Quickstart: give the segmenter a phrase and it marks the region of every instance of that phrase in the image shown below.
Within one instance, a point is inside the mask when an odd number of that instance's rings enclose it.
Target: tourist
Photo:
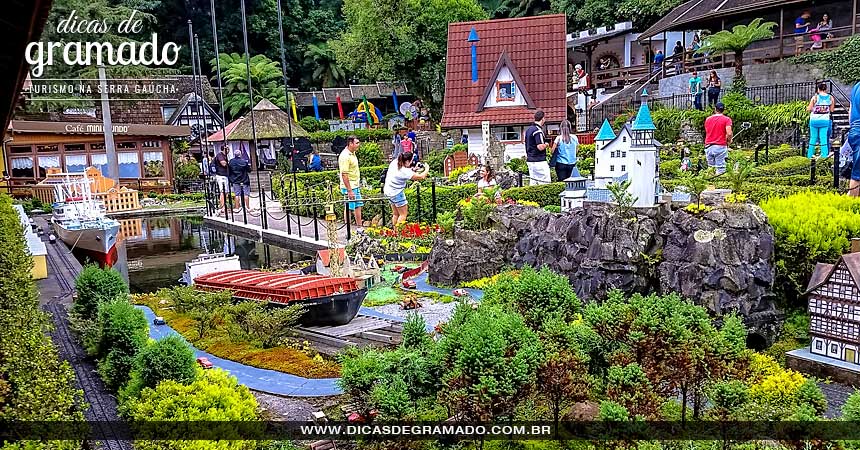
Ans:
[[[312,154],[311,161],[309,166],[309,170],[313,172],[318,172],[323,170],[321,158],[318,150],[315,149]]]
[[[530,185],[547,184],[551,182],[551,177],[547,157],[546,149],[548,145],[545,141],[543,127],[545,120],[545,115],[544,111],[539,109],[534,113],[534,123],[525,130],[526,161],[529,171]]]
[[[479,174],[479,178],[477,184],[477,195],[483,194],[484,189],[497,185],[497,182],[495,178],[495,174],[492,168],[489,164],[484,164],[480,169]]]
[[[795,21],[795,27],[794,31],[795,35],[795,56],[799,55],[803,49],[804,35],[809,32],[811,25],[810,20],[811,14],[809,10],[805,10]]]
[[[708,106],[711,107],[715,106],[718,101],[720,96],[722,83],[720,78],[715,69],[710,71],[707,86],[707,96]]]
[[[822,35],[819,33],[823,31],[828,31],[833,28],[833,24],[828,14],[824,14],[815,29],[810,30],[815,33],[811,35],[813,42],[811,49],[819,49],[824,47],[822,40]],[[825,37],[827,39],[832,39],[833,35],[828,32]]]
[[[555,166],[558,181],[563,181],[572,176],[576,177],[580,176],[576,166],[577,162],[577,156],[578,140],[575,134],[571,133],[572,125],[569,120],[563,120],[560,126],[560,133],[553,142],[551,150],[551,155],[556,155]]]
[[[361,201],[360,182],[360,174],[359,163],[355,153],[359,149],[360,141],[356,136],[349,136],[347,139],[347,145],[338,157],[338,165],[341,191],[350,201],[347,206],[349,210],[353,211],[356,224],[359,227],[363,226],[361,211],[363,204]],[[350,221],[348,214],[344,214],[344,221]]]
[[[417,181],[426,179],[427,173],[417,173],[412,169],[413,165],[412,163],[413,155],[409,152],[404,152],[399,157],[390,163],[387,172],[383,189],[383,193],[390,201],[392,208],[392,225],[395,226],[406,222],[408,214],[408,204],[405,195],[405,191],[408,181],[413,180]]]
[[[665,56],[662,50],[658,50],[654,57],[653,63],[654,67],[653,71],[657,71],[661,69]]]
[[[241,150],[234,150],[234,157],[228,162],[229,173],[228,177],[234,193],[242,203],[242,208],[233,211],[238,212],[244,209],[250,209],[250,178],[251,166],[249,162],[243,158]]]
[[[402,151],[402,138],[401,131],[399,128],[394,131],[393,136],[393,141],[392,139],[393,147],[392,158],[396,160]]]
[[[695,52],[701,48],[701,39],[699,35],[700,34],[695,34],[693,38],[692,43],[690,48],[691,52]]]
[[[705,120],[705,151],[709,168],[713,167],[717,176],[725,172],[726,158],[728,151],[728,145],[731,143],[733,135],[732,128],[732,120],[724,114],[725,105],[721,102],[717,102],[715,106],[715,113]]]
[[[217,191],[220,193],[219,214],[223,211],[225,211],[225,199],[227,194],[230,190],[228,176],[229,176],[228,157],[228,146],[224,145],[218,154],[215,159],[215,183]]]
[[[692,75],[689,81],[689,93],[693,96],[694,102],[694,108],[701,111],[704,110],[702,102],[702,96],[703,92],[702,85],[702,80],[699,76],[697,71],[693,69]]]
[[[827,158],[829,155],[829,134],[831,123],[831,114],[834,109],[834,104],[832,96],[827,91],[827,82],[819,82],[817,86],[817,94],[811,98],[807,110],[811,113],[809,122],[810,130],[810,139],[807,153],[807,157],[811,159],[815,157],[815,148],[816,144],[821,145],[820,158]]]
[[[417,136],[416,132],[412,129],[410,128],[407,134],[407,136],[413,143],[417,142]]]
[[[849,131],[847,135],[847,140],[852,150],[853,162],[850,180],[848,195],[857,197],[860,196],[860,81],[853,88],[851,93],[849,111]]]
[[[401,141],[401,150],[403,153],[407,152],[411,153],[414,152],[415,143],[407,134]]]
[[[468,145],[468,136],[467,134],[463,134],[461,137],[460,143],[464,145]]]
[[[683,43],[680,41],[676,41],[672,56],[675,61],[675,71],[677,74],[681,74],[683,70],[685,49]]]

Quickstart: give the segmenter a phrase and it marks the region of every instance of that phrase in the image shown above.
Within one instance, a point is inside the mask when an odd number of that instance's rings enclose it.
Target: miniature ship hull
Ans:
[[[103,228],[92,228],[68,229],[64,227],[58,222],[54,222],[54,230],[59,239],[68,245],[70,249],[81,249],[102,254],[108,254],[113,249],[117,242],[119,231],[119,224]]]
[[[275,273],[252,270],[229,270],[211,273],[194,278],[194,285],[197,290],[208,292],[231,290],[233,298],[265,302],[274,306],[302,305],[305,311],[299,322],[304,325],[344,325],[350,322],[357,314],[367,293],[366,289],[358,288],[357,282],[352,278],[334,277],[288,273]]]

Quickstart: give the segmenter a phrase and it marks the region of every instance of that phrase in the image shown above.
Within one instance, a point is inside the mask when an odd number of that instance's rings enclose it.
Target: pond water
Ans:
[[[74,250],[75,257],[83,263],[94,262],[116,268],[127,279],[132,293],[152,292],[160,288],[178,285],[187,262],[206,252],[224,252],[231,255],[238,255],[243,269],[269,268],[309,260],[311,256],[291,250],[257,242],[207,228],[201,216],[167,216],[121,220],[122,237],[110,255],[95,255]]]

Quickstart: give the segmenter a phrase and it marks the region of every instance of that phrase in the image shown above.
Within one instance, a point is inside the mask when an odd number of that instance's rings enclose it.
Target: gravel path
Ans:
[[[420,297],[420,293],[417,293],[422,307],[411,310],[406,310],[402,309],[399,303],[373,307],[372,309],[388,315],[405,319],[409,313],[417,313],[423,317],[427,325],[428,331],[433,329],[438,323],[446,322],[452,315],[457,302],[441,303],[427,297]]]
[[[312,420],[312,413],[339,404],[340,397],[336,396],[328,397],[302,398],[279,396],[257,391],[252,391],[258,402],[265,418],[269,420],[282,421],[297,421]]]
[[[841,416],[841,409],[847,399],[854,391],[852,387],[836,383],[827,383],[819,382],[818,385],[822,391],[827,401],[827,409],[825,413],[825,417],[830,418],[837,418]]]

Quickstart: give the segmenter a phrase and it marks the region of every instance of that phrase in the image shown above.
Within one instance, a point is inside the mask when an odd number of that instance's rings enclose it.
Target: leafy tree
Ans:
[[[606,386],[608,398],[622,406],[633,415],[655,419],[660,406],[660,397],[654,390],[651,382],[646,375],[641,366],[635,363],[631,363],[624,366],[610,366],[607,376]]]
[[[263,348],[271,348],[282,344],[286,339],[294,334],[293,328],[304,313],[304,309],[300,304],[280,307],[265,308],[253,312],[249,317],[252,336],[261,342]]]
[[[730,30],[723,30],[706,37],[701,48],[696,51],[697,55],[706,53],[714,55],[733,53],[734,57],[735,72],[734,83],[744,79],[743,70],[744,61],[743,57],[745,49],[756,41],[773,38],[774,34],[773,29],[777,24],[773,22],[765,22],[760,18],[756,18],[747,25],[737,25]]]
[[[75,284],[77,295],[73,305],[73,311],[84,320],[96,319],[98,308],[101,303],[108,302],[127,296],[129,288],[119,272],[113,269],[101,269],[97,265],[91,264],[84,267],[76,279]]]
[[[707,188],[709,171],[702,171],[696,174],[689,171],[684,173],[681,179],[680,184],[685,187],[690,194],[696,199],[696,205],[701,207],[701,195]]]
[[[245,61],[244,54],[235,53],[229,54],[223,53],[219,56],[223,81],[223,96],[225,112],[233,117],[237,117],[241,114],[248,112],[252,107],[248,93],[247,74],[248,66]],[[265,98],[282,108],[286,108],[287,103],[282,81],[282,73],[280,64],[264,55],[259,54],[252,56],[249,60],[251,81],[254,93],[255,103]],[[209,64],[214,68],[216,64],[215,58]]]
[[[444,371],[443,379],[444,385],[440,397],[450,410],[466,420],[490,420],[501,415],[511,414],[518,403],[530,390],[534,384],[536,372],[541,362],[541,345],[535,333],[528,328],[519,315],[505,312],[498,306],[482,305],[472,313],[461,313],[458,319],[464,322],[445,329],[443,337],[437,346]],[[470,305],[460,303],[456,309],[473,309]]]
[[[223,311],[222,308],[230,303],[232,299],[232,293],[229,291],[221,291],[219,292],[201,292],[192,298],[193,302],[188,309],[191,317],[196,323],[196,327],[198,332],[198,338],[202,339],[209,330],[214,328]]]
[[[380,145],[375,142],[362,142],[356,152],[356,158],[358,159],[360,167],[368,167],[377,166],[385,164],[384,157]]]
[[[547,0],[481,0],[480,4],[489,14],[491,18],[511,18],[535,16],[544,13],[550,9],[550,2]]]
[[[343,11],[346,27],[342,35],[329,43],[335,53],[337,62],[346,70],[357,75],[366,81],[404,81],[433,108],[440,107],[444,91],[445,59],[447,47],[447,27],[448,23],[484,19],[488,16],[475,0],[344,0]]]
[[[743,153],[739,152],[730,156],[724,176],[729,182],[733,193],[742,193],[744,185],[752,175],[755,169],[755,163],[749,160]]]
[[[225,312],[228,319],[228,332],[235,343],[236,342],[251,338],[253,331],[253,316],[257,313],[262,311],[266,308],[261,302],[253,301],[244,301],[225,307]]]
[[[308,75],[305,81],[306,86],[311,86],[323,88],[341,86],[346,84],[347,76],[345,71],[337,62],[335,53],[331,46],[326,42],[310,43],[304,53],[304,62]]]
[[[172,380],[164,380],[154,388],[144,388],[137,399],[132,398],[119,406],[123,416],[134,422],[161,421],[220,421],[219,430],[224,433],[230,431],[230,422],[253,421],[258,419],[257,410],[258,404],[252,393],[243,385],[238,384],[236,379],[221,369],[214,369],[201,372],[199,377],[191,383],[185,384]],[[189,441],[182,441],[159,440],[157,441],[135,441],[135,448],[153,450],[187,448]],[[243,450],[254,449],[254,441],[233,440],[207,441],[205,449]]]
[[[626,421],[630,419],[630,413],[625,407],[616,402],[605,400],[600,402],[598,418],[604,421],[611,421],[615,422]]]
[[[510,274],[502,274],[497,281],[489,286],[484,293],[483,302],[487,304],[509,305],[522,315],[529,327],[536,330],[540,328],[544,321],[554,317],[558,317],[566,321],[572,320],[581,307],[581,303],[571,287],[567,277],[555,273],[545,267],[537,271],[527,266],[520,271],[518,277]]]
[[[856,421],[860,420],[860,391],[855,390],[847,399],[841,409],[841,419],[849,421]]]
[[[412,349],[419,350],[428,348],[432,342],[432,339],[426,330],[426,323],[423,317],[416,313],[411,313],[407,315],[407,319],[403,326],[401,347],[405,349]]]
[[[115,300],[110,302],[99,304],[98,319],[100,334],[97,355],[99,359],[99,371],[107,386],[113,390],[118,390],[128,379],[136,356],[146,343],[149,329],[145,316],[141,310],[136,308],[125,300]]]
[[[629,187],[632,181],[628,180],[620,182],[615,182],[608,184],[607,188],[609,192],[618,215],[623,218],[631,218],[631,211],[635,202],[639,199],[629,192]]]
[[[121,398],[137,397],[143,388],[155,388],[161,381],[170,380],[186,384],[191,382],[195,379],[197,366],[192,348],[179,336],[173,335],[160,340],[156,341],[142,349],[135,358],[134,367],[129,383],[122,389]]]
[[[558,427],[561,411],[569,405],[589,398],[593,382],[592,378],[588,373],[588,358],[584,353],[577,351],[569,351],[563,350],[549,354],[538,370],[538,383],[541,393],[540,398],[544,398],[552,411],[554,425]]]

